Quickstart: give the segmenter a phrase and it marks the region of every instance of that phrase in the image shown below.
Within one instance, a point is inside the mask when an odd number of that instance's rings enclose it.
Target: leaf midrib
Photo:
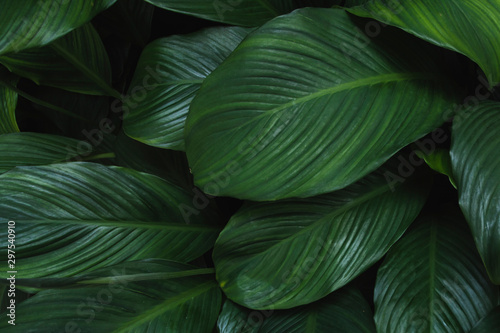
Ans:
[[[181,293],[173,297],[168,299],[156,306],[149,310],[142,313],[137,318],[130,321],[113,331],[113,332],[117,333],[124,332],[130,332],[134,328],[139,326],[146,322],[150,322],[162,314],[170,310],[178,305],[193,299],[199,296],[209,290],[217,286],[214,281],[210,281],[202,284],[194,288]]]

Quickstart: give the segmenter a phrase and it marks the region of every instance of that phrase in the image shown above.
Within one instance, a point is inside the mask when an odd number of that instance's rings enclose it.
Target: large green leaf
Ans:
[[[124,120],[124,130],[131,137],[146,144],[158,147],[179,150],[184,150],[184,125],[190,104],[204,79],[228,56],[247,34],[251,30],[238,27],[217,27],[203,30],[189,35],[173,36],[159,39],[149,44],[144,50],[142,54],[129,90],[130,100],[125,106],[127,110]]]
[[[391,171],[383,168],[343,190],[306,199],[292,199],[273,202],[247,204],[232,217],[217,239],[213,254],[217,279],[228,298],[247,307],[255,309],[278,309],[289,308],[315,301],[346,284],[382,257],[416,217],[424,203],[429,189],[428,182],[415,175],[396,186],[386,180]]]
[[[484,101],[478,106],[469,110],[464,117],[455,119],[453,126],[452,138],[451,157],[453,172],[458,189],[460,206],[470,226],[477,247],[492,281],[496,284],[500,284],[500,172],[500,157],[498,150],[500,143],[500,102]]]
[[[423,218],[423,223],[403,237],[389,252],[377,275],[374,298],[375,302],[375,320],[378,332],[391,333],[410,332],[421,333],[463,333],[467,332],[496,306],[498,301],[498,290],[489,280],[462,216],[456,216],[448,211],[441,216],[431,216]]]
[[[478,322],[474,328],[468,333],[491,333],[497,331],[500,326],[500,306],[497,306],[492,312]]]
[[[158,177],[123,168],[109,167],[91,163],[74,163],[39,167],[20,167],[0,175],[0,220],[3,226],[0,232],[0,237],[7,237],[6,221],[11,220],[16,221],[16,266],[19,278],[31,278],[49,276],[61,277],[73,275],[115,263],[152,257],[184,261],[193,260],[212,247],[219,230],[216,217],[208,207],[201,213],[185,213],[195,209],[194,194],[171,184]],[[4,256],[3,265],[8,257]]]
[[[500,82],[500,48],[498,42],[498,22],[500,18],[500,0],[485,0],[481,1],[467,0],[443,0],[439,1],[431,0],[398,1],[390,0],[374,0],[365,2],[364,6],[356,7],[348,11],[360,16],[374,18],[385,23],[398,27],[427,41],[463,54],[478,64],[487,75],[490,85],[494,86]]]
[[[340,0],[241,0],[192,0],[188,1],[184,0],[144,0],[150,3],[165,9],[192,15],[200,18],[242,26],[258,26],[275,17],[289,12],[298,7],[311,6],[331,6],[341,4]]]
[[[230,196],[254,200],[271,200],[289,197],[305,197],[340,189],[358,180],[381,165],[401,148],[429,132],[444,121],[443,112],[454,99],[446,90],[454,86],[442,75],[433,56],[435,50],[431,46],[394,29],[370,41],[342,9],[321,9],[307,8],[274,19],[248,36],[224,62],[205,81],[191,105],[185,128],[187,154],[197,185],[209,194]]]
[[[117,0],[95,0],[91,1],[71,0],[46,0],[42,1],[24,0],[18,0],[14,1],[3,1],[0,13],[0,54],[5,54],[11,52],[17,52],[21,50],[45,45],[76,28],[93,18],[98,13],[112,5]]]
[[[0,62],[10,70],[18,75],[31,79],[38,84],[56,87],[63,89],[87,94],[108,95],[119,98],[120,96],[111,86],[111,71],[108,56],[100,37],[90,23],[73,31],[44,47],[31,49],[16,53],[0,56]]]
[[[16,326],[10,326],[5,311],[0,315],[5,319],[0,322],[0,330],[7,332],[76,332],[99,333],[138,332],[173,333],[200,332],[211,333],[215,326],[221,303],[221,291],[211,276],[193,275],[193,273],[204,271],[194,266],[163,260],[144,260],[107,268],[89,276],[81,276],[79,283],[63,289],[54,289],[44,290],[20,304],[16,304]]]
[[[268,310],[260,311],[247,309],[227,300],[224,305],[217,323],[220,333],[244,332],[249,333],[275,333],[279,332],[294,333],[310,332],[319,333],[376,333],[371,309],[368,303],[357,289],[341,289],[316,302],[288,310]]]
[[[88,143],[60,136],[38,133],[22,132],[20,133],[15,133],[0,135],[0,174],[8,171],[18,166],[32,166],[52,164],[68,161],[78,156],[83,153],[88,153],[92,152],[92,146]]]
[[[15,112],[18,98],[18,94],[7,86],[2,84],[2,82],[0,79],[0,134],[14,133],[19,132],[19,129],[16,121],[16,117]]]

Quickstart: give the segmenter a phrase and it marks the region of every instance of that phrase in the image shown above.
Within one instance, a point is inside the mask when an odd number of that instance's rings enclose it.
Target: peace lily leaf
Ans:
[[[217,323],[220,333],[247,332],[258,333],[271,333],[280,332],[295,333],[304,332],[329,333],[333,332],[340,333],[376,333],[371,309],[368,303],[357,289],[341,289],[316,302],[288,310],[273,310],[257,311],[244,308],[228,300],[225,303]]]
[[[493,311],[484,318],[479,321],[469,333],[488,333],[495,332],[500,326],[500,306],[497,306]]]
[[[403,237],[389,252],[377,275],[374,298],[375,304],[375,320],[378,332],[429,332],[436,333],[445,332],[456,333],[467,332],[496,306],[498,301],[498,289],[490,283],[462,216],[453,216],[449,212],[442,216],[431,216],[424,218],[423,223]]]
[[[324,9],[306,8],[274,19],[248,36],[224,62],[205,81],[191,105],[185,126],[187,156],[194,175],[195,183],[206,193],[261,201],[292,197],[307,197],[343,188],[358,180],[381,165],[400,149],[431,131],[444,121],[443,112],[455,98],[446,90],[454,85],[445,79],[432,56],[435,51],[432,46],[412,38],[400,38],[399,31],[378,36],[376,40],[370,41],[342,9]]]
[[[22,52],[0,56],[0,62],[10,70],[18,75],[28,78],[41,85],[46,85],[81,93],[113,96],[119,98],[119,94],[110,87],[111,81],[111,72],[108,56],[100,37],[90,23],[75,30],[45,47],[26,50]]]
[[[498,21],[500,17],[500,0],[483,1],[453,0],[434,1],[430,0],[402,1],[386,0],[365,1],[363,6],[353,8],[348,11],[359,16],[374,18],[382,22],[398,27],[429,42],[463,54],[478,64],[485,73],[492,88],[500,82],[500,48],[498,48]]]
[[[184,123],[192,100],[206,76],[212,72],[234,49],[251,30],[238,27],[217,27],[203,30],[189,35],[173,36],[159,39],[149,44],[145,49],[142,54],[129,90],[130,101],[126,106],[128,111],[124,120],[124,130],[132,138],[152,146],[178,150],[184,150]]]
[[[164,260],[148,260],[129,263],[108,268],[105,275],[101,273],[101,278],[90,284],[80,286],[76,285],[63,289],[52,289],[41,291],[16,307],[16,325],[12,326],[4,319],[0,324],[0,329],[4,330],[9,326],[9,332],[27,332],[31,331],[107,333],[116,332],[162,332],[166,333],[205,332],[210,333],[215,326],[221,303],[220,289],[210,275],[190,275],[198,267]],[[6,319],[6,311],[1,314]]]
[[[416,154],[426,162],[426,164],[434,170],[444,175],[448,176],[451,184],[456,188],[456,185],[452,173],[451,158],[448,150],[438,148],[430,153],[431,154],[426,154],[420,150],[416,150]]]
[[[19,129],[16,120],[15,112],[18,98],[18,94],[7,86],[2,84],[2,82],[0,79],[0,134],[3,134],[19,132]]]
[[[91,163],[75,163],[39,167],[22,167],[14,169],[0,176],[0,221],[14,220],[16,224],[16,266],[19,278],[54,277],[65,277],[121,262],[153,257],[183,261],[193,260],[212,247],[219,230],[217,218],[209,208],[203,210],[203,214],[194,214],[186,216],[183,209],[193,207],[193,194],[154,176],[123,168],[109,167]],[[0,231],[0,237],[7,237],[7,227]],[[5,277],[5,272],[0,276]]]
[[[301,0],[257,0],[192,0],[188,1],[182,0],[144,0],[154,5],[169,10],[192,15],[201,18],[235,25],[252,27],[260,25],[277,16],[288,13],[299,7],[310,6],[321,6],[330,7],[334,5],[338,5],[342,2],[338,0],[312,0],[307,1]]]
[[[424,204],[429,189],[428,182],[415,175],[394,187],[385,180],[389,170],[383,168],[343,190],[306,199],[292,199],[273,202],[251,203],[240,209],[230,220],[219,236],[215,245],[213,255],[217,279],[229,299],[252,309],[285,309],[312,302],[345,285],[381,258],[398,239],[415,218]]]
[[[2,5],[2,9],[0,13],[0,54],[4,54],[12,52],[17,52],[29,48],[37,47],[45,45],[87,22],[100,12],[112,5],[117,0],[99,0],[87,1],[71,0],[67,1],[55,0],[36,1],[28,0],[20,0],[18,1],[5,1]]]
[[[450,152],[453,171],[458,189],[460,206],[469,224],[477,247],[491,279],[496,284],[500,284],[500,189],[498,185],[500,178],[500,157],[498,153],[498,148],[500,144],[499,130],[500,126],[500,106],[499,102],[485,101],[475,108],[469,110],[468,115],[454,121],[452,136],[452,144]]]
[[[92,152],[92,148],[88,143],[60,136],[37,133],[22,132],[20,133],[15,133],[0,135],[0,174],[8,171],[18,166],[34,166],[58,163],[71,160],[76,157],[84,151],[88,151]]]

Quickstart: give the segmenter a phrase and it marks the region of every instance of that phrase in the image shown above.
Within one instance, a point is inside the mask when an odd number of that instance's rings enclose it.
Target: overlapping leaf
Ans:
[[[374,298],[375,302],[375,320],[378,332],[397,333],[403,332],[464,333],[469,331],[479,320],[485,316],[498,304],[498,289],[489,281],[463,217],[454,215],[449,211],[440,216],[426,218],[421,225],[404,236],[389,252],[377,275]]]
[[[0,62],[14,73],[32,80],[38,84],[51,86],[72,91],[89,94],[106,95],[120,97],[118,93],[111,88],[111,71],[108,56],[100,37],[90,23],[77,29],[44,47],[31,49],[16,53],[0,56]]]
[[[306,8],[274,19],[251,34],[236,49],[205,81],[192,103],[185,127],[187,155],[195,178],[195,183],[207,193],[256,200],[271,200],[290,197],[305,197],[340,189],[358,180],[381,165],[402,147],[423,136],[442,123],[444,110],[454,99],[448,89],[454,86],[441,72],[432,56],[435,50],[429,45],[400,32],[389,30],[372,41],[361,32],[343,9],[324,9]]]
[[[213,253],[217,279],[228,298],[247,307],[255,309],[280,309],[289,308],[315,301],[346,284],[382,257],[416,217],[425,201],[428,190],[428,182],[413,177],[394,187],[387,183],[388,170],[383,168],[345,189],[325,195],[304,199],[293,199],[267,203],[255,203],[246,205],[233,216],[218,238]]]
[[[451,155],[451,159],[454,177],[458,188],[460,206],[470,226],[477,247],[492,281],[496,284],[500,284],[500,172],[500,157],[498,150],[500,143],[500,102],[485,101],[478,106],[469,110],[464,116],[456,118],[453,125]]]
[[[500,0],[479,1],[463,0],[445,0],[441,1],[427,0],[403,1],[383,0],[364,1],[363,6],[350,9],[351,13],[365,17],[371,17],[383,22],[400,28],[438,46],[444,47],[461,53],[477,63],[486,74],[491,86],[497,85],[500,81],[500,48],[498,42],[498,22],[500,18]]]
[[[19,129],[16,121],[16,117],[15,112],[17,104],[18,94],[0,81],[0,134],[14,133],[19,132]]]
[[[0,13],[0,54],[16,52],[29,48],[37,47],[45,45],[87,22],[100,12],[113,4],[117,0],[97,0],[89,1],[71,0],[67,1],[55,0],[36,1],[30,0],[19,0],[17,1],[4,1]]]
[[[488,333],[495,332],[500,326],[500,306],[497,306],[494,310],[490,312],[487,316],[480,320],[469,333]]]
[[[322,6],[329,7],[334,5],[338,5],[342,2],[338,0],[310,0],[306,1],[302,0],[235,0],[192,0],[188,1],[182,0],[144,0],[150,3],[162,8],[199,17],[205,19],[242,26],[258,26],[279,15],[285,14],[296,8],[307,6]]]
[[[273,333],[280,332],[295,333],[304,332],[327,333],[372,333],[376,332],[370,307],[359,291],[355,289],[341,289],[316,302],[288,310],[267,310],[261,311],[246,309],[228,300],[225,303],[217,323],[220,333],[246,332],[251,333]]]
[[[221,303],[220,289],[210,275],[192,275],[198,271],[203,271],[194,266],[163,260],[146,260],[110,267],[91,275],[80,278],[79,284],[68,288],[43,290],[36,295],[16,306],[17,321],[15,326],[8,324],[5,312],[1,313],[5,319],[0,324],[0,329],[12,332],[75,332],[88,333],[147,332],[168,333],[203,332],[210,333],[215,326]]]
[[[19,133],[15,133],[0,135],[0,174],[8,171],[18,166],[31,166],[44,165],[65,162],[77,157],[84,152],[92,152],[92,147],[88,143],[60,136],[38,133],[23,132]]]
[[[91,163],[74,163],[39,167],[22,167],[14,169],[0,176],[0,222],[16,221],[16,266],[19,278],[52,277],[65,277],[121,262],[146,258],[160,258],[184,261],[193,260],[212,247],[219,230],[216,217],[209,207],[203,210],[203,214],[185,213],[194,210],[193,194],[154,176],[123,168],[109,167]],[[0,236],[6,238],[7,228],[2,228]]]
[[[124,121],[124,129],[129,136],[137,140],[156,147],[180,150],[184,150],[184,125],[190,103],[204,80],[234,49],[251,30],[237,27],[217,27],[203,30],[189,35],[173,36],[159,39],[149,44],[145,49],[142,54],[129,90],[130,103],[126,104],[127,112]]]

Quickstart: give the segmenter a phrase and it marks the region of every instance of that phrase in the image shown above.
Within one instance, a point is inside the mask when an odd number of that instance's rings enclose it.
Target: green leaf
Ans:
[[[7,86],[3,84],[0,79],[0,134],[14,133],[19,132],[19,129],[16,120],[16,116],[15,112],[18,98],[18,94]]]
[[[17,1],[7,1],[2,4],[2,9],[0,12],[0,54],[16,52],[29,48],[38,47],[45,45],[87,22],[100,12],[112,5],[117,0],[100,0],[86,1],[72,0],[68,1],[54,0],[35,1],[31,0],[19,0]]]
[[[398,27],[431,43],[463,54],[478,64],[485,73],[492,88],[500,82],[500,48],[498,44],[498,32],[497,23],[500,19],[500,0],[479,1],[459,0],[445,0],[441,1],[427,0],[405,1],[383,0],[365,1],[363,6],[351,8],[349,12],[364,17],[374,18],[384,23]]]
[[[444,111],[454,100],[455,91],[447,93],[455,84],[445,78],[432,55],[436,53],[432,46],[415,39],[399,36],[400,31],[390,31],[370,41],[342,9],[321,9],[307,8],[274,19],[248,36],[224,62],[205,81],[192,103],[185,127],[187,156],[194,175],[195,184],[208,194],[227,196],[260,201],[292,197],[306,197],[328,192],[346,187],[377,168],[403,147],[428,133],[444,122]]]
[[[184,124],[191,102],[205,78],[225,59],[251,30],[238,27],[217,27],[207,29],[188,35],[172,36],[159,39],[149,44],[143,51],[129,89],[130,98],[125,105],[124,131],[132,138],[152,146],[178,150],[184,150]]]
[[[288,13],[297,8],[307,6],[323,6],[328,7],[340,4],[340,0],[256,0],[192,0],[188,1],[182,0],[144,0],[150,3],[161,8],[191,15],[201,18],[235,25],[252,27],[260,25],[277,16]]]
[[[445,149],[438,148],[427,154],[417,149],[416,154],[425,161],[428,166],[434,170],[444,175],[448,176],[451,184],[456,188],[456,184],[453,178],[451,162],[451,159],[449,151]]]
[[[497,306],[494,310],[490,312],[487,316],[480,320],[469,333],[491,333],[497,331],[500,326],[500,306]]]
[[[37,166],[64,162],[76,157],[83,152],[92,152],[92,148],[88,143],[60,136],[38,133],[22,132],[20,133],[15,133],[0,135],[0,174],[8,171],[18,166]]]
[[[426,216],[420,225],[402,238],[389,252],[378,272],[374,295],[375,307],[375,320],[378,332],[430,332],[434,333],[447,332],[452,333],[468,332],[479,320],[490,312],[498,302],[498,289],[490,283],[462,216],[455,216],[449,210],[441,216]]]
[[[460,206],[469,224],[477,247],[492,281],[496,284],[500,284],[500,204],[500,189],[498,185],[500,181],[500,157],[497,150],[500,145],[500,102],[484,101],[477,106],[468,110],[463,117],[454,119],[452,135],[452,144],[450,152],[453,171],[458,190]]]
[[[345,285],[381,258],[414,220],[425,202],[429,188],[429,182],[416,175],[395,187],[388,183],[389,169],[383,168],[343,190],[306,199],[293,199],[271,202],[247,204],[234,215],[219,236],[215,245],[213,255],[217,279],[228,298],[244,306],[255,309],[285,309],[312,302]]]
[[[41,85],[46,85],[80,93],[121,97],[111,86],[111,70],[108,55],[100,38],[93,26],[89,23],[71,32],[59,39],[44,47],[31,49],[16,53],[0,56],[0,62],[10,70],[20,76],[28,78]]]
[[[339,290],[316,302],[288,310],[272,310],[260,311],[247,309],[227,300],[224,305],[217,323],[220,333],[248,332],[255,333],[274,333],[278,332],[297,333],[307,332],[324,333],[372,333],[376,332],[371,309],[368,303],[359,291],[351,288]]]
[[[6,311],[0,315],[5,319],[0,322],[0,330],[5,330],[9,327],[8,332],[59,332],[104,333],[133,332],[181,333],[191,332],[210,333],[215,326],[221,303],[221,293],[212,277],[199,275],[190,276],[198,267],[164,260],[145,260],[137,262],[132,262],[108,268],[83,279],[93,278],[94,282],[81,281],[79,285],[75,285],[62,289],[53,289],[45,290],[16,306],[16,325],[12,326],[7,322]],[[101,277],[101,283],[96,284],[95,276]]]
[[[0,221],[4,224],[9,220],[16,221],[16,266],[19,278],[54,277],[70,276],[121,262],[154,257],[182,261],[190,261],[200,256],[212,247],[219,231],[217,216],[207,206],[201,214],[196,208],[192,193],[154,176],[123,168],[109,167],[91,163],[75,163],[39,167],[23,167],[14,169],[0,176]],[[0,237],[8,237],[5,225],[0,231]],[[0,275],[5,277],[5,272]]]

